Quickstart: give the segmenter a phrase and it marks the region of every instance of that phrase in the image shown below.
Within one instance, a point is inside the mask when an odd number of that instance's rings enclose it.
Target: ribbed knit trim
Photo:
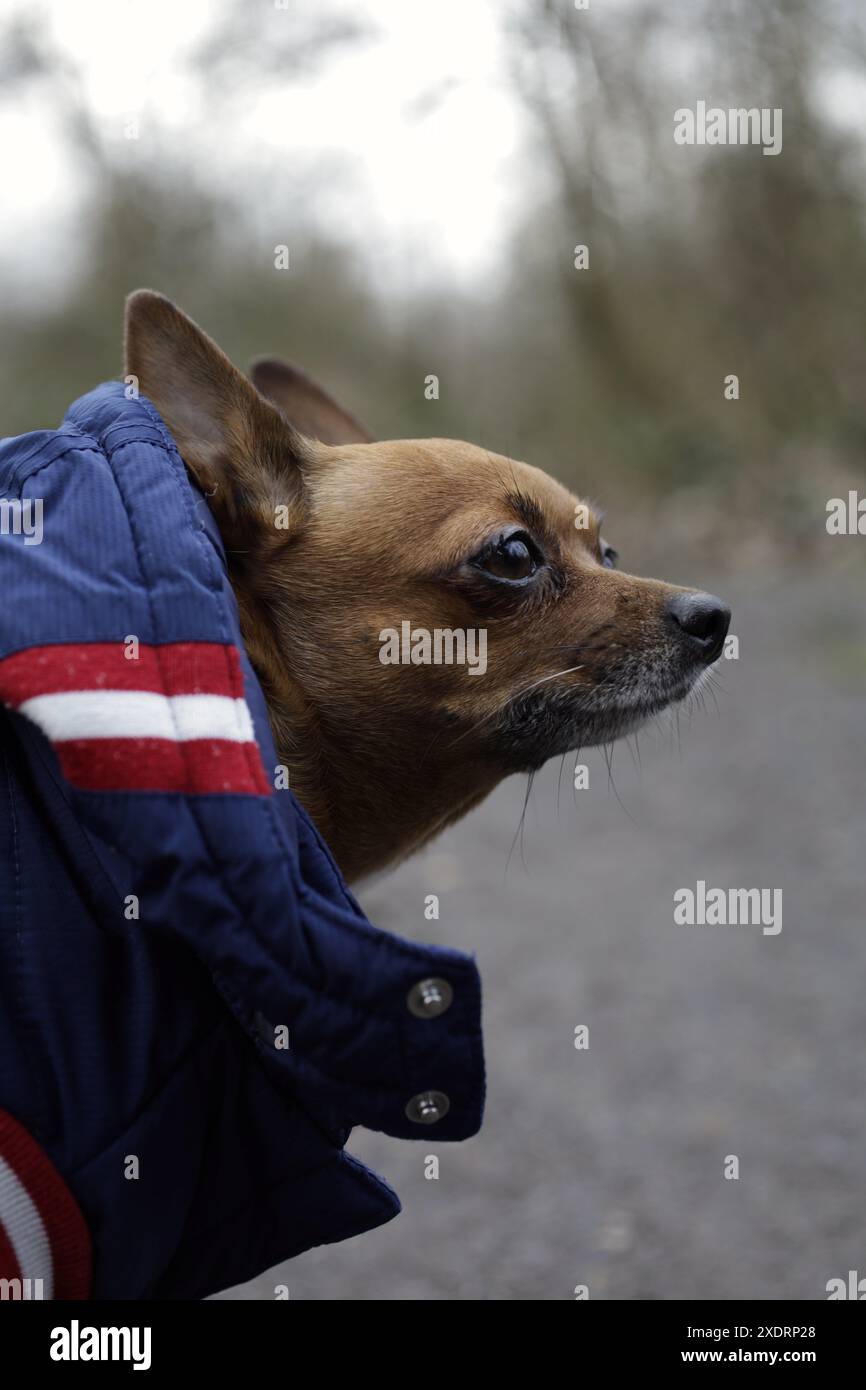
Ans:
[[[88,1229],[76,1201],[51,1161],[29,1134],[11,1115],[0,1109],[0,1279],[30,1281],[30,1298],[80,1300],[88,1298],[91,1285],[91,1244]]]

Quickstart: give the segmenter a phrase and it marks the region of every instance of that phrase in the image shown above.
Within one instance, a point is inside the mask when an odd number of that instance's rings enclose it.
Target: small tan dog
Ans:
[[[614,740],[689,693],[722,650],[730,611],[714,596],[618,572],[592,512],[543,471],[456,440],[377,441],[302,372],[273,359],[258,362],[247,380],[192,321],[161,295],[141,289],[126,302],[126,369],[163,417],[191,474],[208,496],[224,540],[247,648],[265,693],[280,759],[291,769],[291,785],[316,822],[349,880],[381,868],[411,853],[478,803],[510,772],[535,770],[554,754]],[[429,659],[439,632],[455,647],[454,634],[483,640],[485,664]],[[388,632],[400,634],[401,659],[385,661],[382,645]]]

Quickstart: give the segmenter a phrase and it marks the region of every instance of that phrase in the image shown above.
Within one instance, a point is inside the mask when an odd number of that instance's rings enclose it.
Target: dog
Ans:
[[[722,651],[731,611],[714,595],[621,572],[594,511],[540,469],[458,440],[378,440],[302,371],[277,359],[259,360],[247,379],[194,322],[161,294],[139,289],[126,305],[125,374],[164,419],[189,472],[208,499],[222,535],[248,653],[264,691],[279,757],[290,770],[290,785],[311,815],[349,882],[393,864],[421,847],[476,806],[510,773],[535,771],[554,755],[615,740],[693,692]],[[406,632],[484,633],[485,667],[424,659],[382,660],[383,633]]]

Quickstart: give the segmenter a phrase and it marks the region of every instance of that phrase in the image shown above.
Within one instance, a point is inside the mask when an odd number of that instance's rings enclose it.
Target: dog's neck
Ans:
[[[353,881],[401,861],[461,817],[491,791],[499,777],[487,766],[467,761],[458,767],[425,755],[431,744],[430,732],[416,740],[404,736],[399,740],[384,726],[357,739],[355,731],[326,730],[314,715],[306,717],[300,730],[291,711],[277,701],[270,713],[279,751],[294,773],[291,786],[323,835],[348,881]]]
[[[353,881],[399,862],[460,818],[489,794],[503,775],[485,756],[455,743],[454,730],[447,725],[436,729],[426,717],[398,728],[371,719],[368,709],[356,721],[340,721],[332,716],[325,701],[318,707],[288,666],[262,604],[245,601],[243,587],[236,583],[244,641],[264,694],[280,764],[288,768],[289,786],[312,818],[348,880]],[[303,666],[302,642],[294,648],[295,659]]]

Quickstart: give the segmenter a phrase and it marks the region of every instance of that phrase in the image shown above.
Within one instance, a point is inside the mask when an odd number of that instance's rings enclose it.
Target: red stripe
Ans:
[[[91,1282],[91,1252],[89,1232],[78,1205],[61,1176],[48,1157],[24,1128],[5,1111],[0,1110],[0,1152],[29,1194],[38,1211],[49,1238],[54,1268],[54,1299],[87,1299]]]
[[[128,659],[124,642],[47,645],[29,648],[0,660],[0,701],[14,707],[39,695],[91,690],[144,691],[165,695],[212,694],[237,699],[244,699],[243,674],[237,649],[229,644],[187,642],[159,645],[139,644],[137,659]],[[188,794],[218,792],[269,794],[272,789],[265,776],[257,743],[207,739],[178,743],[160,739],[102,738],[58,741],[55,745],[65,778],[80,789],[106,791],[178,791]]]
[[[175,791],[189,794],[223,792],[257,794],[268,794],[271,789],[266,779],[257,744],[208,739],[179,742],[152,738],[63,740],[55,745],[63,773],[69,782],[82,789],[97,791]]]
[[[124,653],[129,649],[121,642],[108,643],[62,644],[29,648],[0,660],[0,701],[15,706],[38,695],[72,691],[101,689],[157,692],[167,696],[201,693],[243,697],[243,681],[238,652],[234,646],[210,643],[175,643],[156,646],[140,644],[137,659],[130,659]]]

